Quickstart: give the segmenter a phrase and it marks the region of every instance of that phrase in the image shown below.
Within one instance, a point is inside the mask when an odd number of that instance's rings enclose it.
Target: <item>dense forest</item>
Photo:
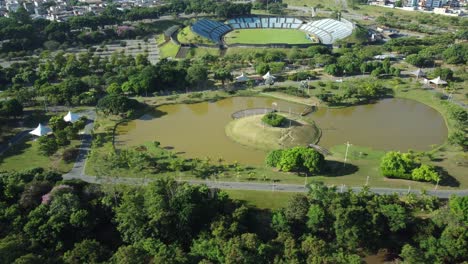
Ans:
[[[294,196],[287,207],[273,212],[259,210],[232,199],[222,191],[209,189],[205,186],[193,186],[168,179],[161,179],[144,186],[97,185],[75,180],[63,180],[61,175],[40,169],[18,172],[1,172],[0,177],[0,263],[258,263],[361,263],[364,256],[376,253],[380,249],[387,249],[390,258],[400,258],[406,263],[460,263],[468,259],[468,197],[452,197],[448,202],[427,196],[415,196],[377,195],[367,191],[338,193],[335,189],[318,184],[309,186],[309,194]]]

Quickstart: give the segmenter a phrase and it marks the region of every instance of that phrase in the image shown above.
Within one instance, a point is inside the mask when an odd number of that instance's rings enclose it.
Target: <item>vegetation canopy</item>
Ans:
[[[283,116],[272,112],[267,114],[262,117],[262,121],[267,124],[274,127],[280,127],[285,122],[286,118]]]

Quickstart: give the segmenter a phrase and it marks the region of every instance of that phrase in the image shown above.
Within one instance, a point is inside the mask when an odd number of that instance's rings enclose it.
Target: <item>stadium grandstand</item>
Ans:
[[[203,19],[196,22],[192,25],[192,31],[199,35],[203,37],[205,37],[217,43],[221,43],[221,37],[233,29],[228,25],[224,24],[220,22],[207,19]]]
[[[317,36],[320,40],[322,44],[331,44],[337,40],[345,38],[352,34],[353,28],[353,24],[343,19],[339,21],[332,19],[320,19],[322,20],[313,21],[302,25],[299,29],[304,31],[309,34]]]
[[[228,20],[227,23],[234,29],[245,29],[266,28],[290,29],[297,29],[303,24],[302,20],[296,18],[280,17],[245,17],[243,18],[237,18]]]
[[[306,23],[298,18],[284,17],[242,17],[230,19],[224,23],[207,19],[203,19],[196,22],[192,25],[192,31],[201,36],[209,39],[218,44],[223,44],[223,36],[234,30],[243,29],[294,29],[304,31],[310,40],[318,39],[320,43],[328,45],[332,44],[337,40],[343,39],[351,35],[354,28],[352,23],[343,19],[340,21],[332,19],[324,19],[313,21]]]

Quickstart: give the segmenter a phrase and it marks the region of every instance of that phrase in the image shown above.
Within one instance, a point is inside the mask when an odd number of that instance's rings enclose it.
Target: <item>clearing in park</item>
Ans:
[[[305,33],[296,29],[241,29],[229,32],[225,37],[225,42],[228,44],[273,44],[277,43],[296,44],[309,44],[314,43],[308,39]]]

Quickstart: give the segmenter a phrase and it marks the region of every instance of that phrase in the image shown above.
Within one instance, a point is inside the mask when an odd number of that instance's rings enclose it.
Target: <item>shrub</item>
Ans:
[[[405,153],[395,152],[391,151],[391,152],[386,153],[381,162],[380,167],[382,174],[387,177],[394,177],[398,178],[411,179],[411,171],[416,167],[416,163],[414,158],[410,153]]]
[[[262,117],[262,121],[267,124],[274,127],[278,127],[282,125],[282,123],[287,119],[283,116],[279,115],[275,113],[268,113]]]
[[[62,158],[65,162],[69,163],[74,161],[76,158],[78,154],[79,150],[76,148],[67,148],[69,149],[65,149],[62,154]]]
[[[55,137],[51,136],[52,137],[44,136],[42,137],[40,137],[38,141],[39,145],[39,150],[43,155],[50,156],[55,153],[58,149],[58,146],[56,142]]]
[[[270,152],[266,158],[266,163],[270,166],[274,166],[284,171],[305,172],[315,174],[321,172],[325,165],[325,160],[323,155],[315,150],[310,148],[304,147],[294,147],[294,148],[283,150],[275,150]]]
[[[270,152],[269,153],[266,158],[266,164],[271,167],[277,167],[281,159],[283,152],[283,150],[279,149],[281,150],[274,150]]]
[[[440,176],[433,166],[432,166],[424,164],[418,168],[414,169],[411,174],[413,180],[420,181],[433,182],[437,182],[441,180]]]

